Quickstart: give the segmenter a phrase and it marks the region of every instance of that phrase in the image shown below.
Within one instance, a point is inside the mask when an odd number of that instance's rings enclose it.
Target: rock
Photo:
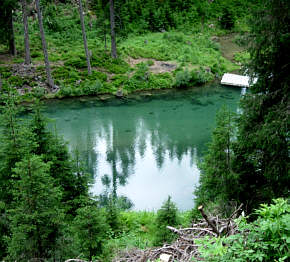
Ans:
[[[116,97],[121,98],[124,96],[122,89],[119,89],[116,93]]]
[[[171,261],[171,259],[172,255],[167,254],[163,253],[165,254],[161,254],[160,257],[159,256],[161,262],[167,262]]]
[[[219,37],[215,36],[213,36],[212,38],[211,36],[211,41],[219,42],[217,41],[219,41]]]

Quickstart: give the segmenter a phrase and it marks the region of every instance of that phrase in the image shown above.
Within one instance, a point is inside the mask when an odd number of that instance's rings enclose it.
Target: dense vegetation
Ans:
[[[220,46],[214,36],[223,34],[227,32],[240,32],[247,31],[246,14],[253,4],[249,1],[222,1],[168,1],[115,1],[117,46],[118,59],[111,58],[110,49],[110,22],[109,1],[84,1],[84,18],[87,43],[90,57],[91,75],[87,70],[86,54],[84,47],[78,6],[72,1],[42,1],[43,23],[49,63],[53,84],[49,84],[47,73],[47,63],[43,64],[44,57],[42,49],[42,41],[39,34],[39,24],[35,14],[35,8],[27,0],[28,18],[27,24],[30,48],[23,45],[23,2],[5,0],[1,13],[6,13],[13,22],[14,38],[11,40],[18,54],[12,59],[6,56],[1,56],[1,77],[14,87],[23,95],[23,99],[30,101],[34,97],[59,97],[89,95],[108,93],[115,93],[119,90],[124,94],[142,89],[155,89],[185,86],[201,84],[212,80],[227,71],[238,69],[240,60],[238,56],[232,61],[227,60],[221,55]],[[7,19],[3,16],[1,29],[6,33],[1,34],[4,45],[0,45],[1,53],[7,52],[8,42],[7,34],[12,30]],[[18,64],[26,61],[26,50],[30,50],[32,65],[27,68],[19,68]]]
[[[240,42],[248,42],[248,53],[240,53],[235,56],[236,62],[243,62],[247,72],[258,79],[241,101],[241,114],[235,115],[224,107],[218,115],[216,126],[204,160],[200,165],[201,173],[200,184],[195,192],[197,204],[206,204],[206,211],[229,214],[236,205],[243,204],[249,219],[242,217],[237,221],[240,233],[227,238],[202,239],[200,251],[206,261],[286,261],[289,257],[289,202],[278,197],[289,198],[289,158],[288,103],[289,71],[289,17],[290,3],[285,0],[254,1],[224,0],[215,1],[191,0],[102,1],[98,0],[84,1],[84,24],[81,28],[83,12],[71,1],[41,1],[45,38],[40,15],[37,20],[33,14],[37,11],[29,1],[3,0],[0,6],[1,67],[0,72],[1,135],[0,141],[0,259],[7,261],[27,261],[31,260],[60,261],[75,257],[91,261],[95,260],[110,261],[113,255],[122,248],[131,247],[146,248],[173,240],[174,236],[165,229],[167,225],[187,225],[199,216],[195,210],[180,214],[169,198],[157,213],[143,212],[125,212],[113,191],[105,198],[89,195],[90,178],[77,153],[70,154],[63,140],[47,128],[47,121],[41,113],[41,107],[35,98],[92,95],[117,92],[122,95],[142,89],[168,88],[174,86],[181,88],[202,84],[227,71],[238,69],[239,65],[233,63],[222,56],[220,46],[212,37],[235,32],[239,33]],[[28,45],[23,46],[23,30],[25,7],[28,7],[29,47],[32,64],[28,60]],[[34,101],[33,113],[24,118],[19,104],[22,100]],[[158,62],[162,62],[173,69],[166,72],[153,73],[152,66]],[[113,43],[117,34],[116,49],[112,43],[111,54],[107,49],[109,32]],[[6,55],[8,50],[14,57]]]

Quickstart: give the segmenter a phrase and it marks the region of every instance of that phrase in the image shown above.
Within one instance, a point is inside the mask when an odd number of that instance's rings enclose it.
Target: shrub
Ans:
[[[192,78],[192,77],[189,71],[188,70],[187,68],[186,70],[177,72],[175,82],[175,86],[180,88],[183,87],[188,87]]]
[[[269,261],[286,261],[289,257],[289,247],[290,239],[289,235],[290,231],[289,225],[290,217],[290,203],[283,199],[276,199],[272,205],[262,204],[261,207],[254,213],[259,216],[256,221],[249,223],[247,222],[245,217],[241,217],[235,222],[237,222],[240,233],[228,237],[200,240],[199,242],[201,245],[199,249],[204,260],[207,261],[226,261],[224,262],[231,261],[261,261],[265,262]]]
[[[99,93],[101,88],[102,88],[102,83],[98,80],[94,80],[96,81],[90,81],[85,83],[83,87],[83,93],[86,95],[95,95]]]

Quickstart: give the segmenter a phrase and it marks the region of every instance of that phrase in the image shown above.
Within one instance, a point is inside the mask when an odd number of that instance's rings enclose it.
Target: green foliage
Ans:
[[[97,203],[91,203],[77,210],[77,216],[74,218],[72,227],[73,231],[76,236],[77,245],[82,254],[82,258],[92,262],[92,257],[99,255],[103,252],[103,246],[107,237],[107,234],[109,230],[109,227],[107,223],[104,209],[98,207]]]
[[[235,157],[234,170],[239,174],[238,181],[240,185],[240,190],[235,198],[240,201],[246,203],[250,211],[260,203],[267,202],[274,198],[281,197],[287,197],[289,194],[289,152],[288,103],[290,79],[289,73],[290,33],[289,35],[290,7],[290,2],[282,0],[267,1],[265,5],[254,11],[253,19],[251,25],[251,32],[248,40],[250,44],[249,52],[251,57],[248,67],[248,71],[253,77],[257,77],[257,83],[251,87],[249,92],[242,98],[241,107],[243,112],[239,119],[239,130],[235,150]]]
[[[229,30],[233,28],[235,24],[235,19],[236,21],[233,11],[229,5],[226,6],[224,6],[222,10],[222,15],[220,20],[220,24],[223,29]]]
[[[102,87],[102,84],[98,79],[92,82],[88,82],[88,83],[84,85],[83,89],[83,93],[86,95],[95,95],[99,93]]]
[[[263,204],[255,213],[259,216],[257,220],[249,224],[244,217],[240,217],[237,221],[240,233],[227,237],[212,239],[204,239],[199,241],[200,246],[199,250],[206,261],[269,261],[287,261],[289,258],[290,229],[289,225],[290,217],[290,206],[287,200],[280,199],[276,199],[273,204],[269,205]]]
[[[175,204],[171,201],[171,197],[169,196],[167,200],[163,203],[162,207],[157,211],[157,215],[155,223],[156,226],[155,231],[156,229],[155,234],[154,245],[161,245],[165,242],[170,243],[175,237],[175,236],[172,232],[167,229],[167,226],[175,226],[178,224],[177,209]]]
[[[176,76],[175,85],[178,87],[188,87],[190,83],[191,79],[191,77],[190,72],[186,69],[187,70],[177,72]]]
[[[234,141],[233,141],[235,133],[235,115],[224,106],[218,113],[216,119],[216,127],[213,132],[211,141],[208,146],[208,151],[204,158],[204,161],[200,163],[201,174],[200,175],[200,184],[195,191],[196,201],[195,199],[196,205],[205,204],[209,204],[209,202],[220,203],[226,202],[231,200],[234,198],[239,186],[237,183],[237,175],[232,170],[233,149]],[[230,212],[230,210],[221,210],[224,212]]]
[[[51,251],[56,248],[56,240],[59,234],[60,225],[63,218],[63,214],[60,208],[61,193],[60,188],[56,187],[52,178],[49,174],[50,164],[45,162],[38,156],[32,155],[17,163],[13,173],[19,178],[13,186],[13,193],[14,201],[9,218],[11,221],[11,237],[7,238],[8,244],[9,259],[18,260],[28,260],[32,258],[39,258],[46,259],[52,256]]]
[[[210,72],[204,71],[206,70],[201,69],[198,71],[194,70],[190,71],[187,69],[186,69],[182,71],[179,71],[176,73],[175,86],[179,88],[190,87],[190,86],[199,85],[203,84],[211,80],[213,80],[213,76]]]

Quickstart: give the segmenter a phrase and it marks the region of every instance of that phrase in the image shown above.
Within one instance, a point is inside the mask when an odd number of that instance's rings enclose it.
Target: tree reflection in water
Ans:
[[[235,111],[240,94],[240,89],[216,87],[204,87],[200,89],[178,92],[170,92],[161,96],[136,97],[128,100],[112,100],[104,102],[93,99],[79,101],[71,100],[53,105],[53,110],[48,107],[47,113],[49,117],[56,118],[56,127],[68,142],[72,149],[77,146],[86,164],[87,169],[94,177],[96,182],[92,189],[94,193],[104,196],[112,195],[115,199],[119,199],[122,193],[130,197],[136,205],[136,209],[140,209],[140,203],[149,201],[153,204],[145,207],[158,208],[163,200],[163,196],[172,195],[174,200],[181,208],[186,209],[192,202],[192,193],[198,180],[199,171],[196,166],[197,161],[202,155],[210,138],[210,133],[214,123],[216,111],[225,103]],[[175,192],[166,192],[166,190],[175,190]],[[186,205],[181,204],[187,201]],[[157,202],[156,198],[161,198]]]

